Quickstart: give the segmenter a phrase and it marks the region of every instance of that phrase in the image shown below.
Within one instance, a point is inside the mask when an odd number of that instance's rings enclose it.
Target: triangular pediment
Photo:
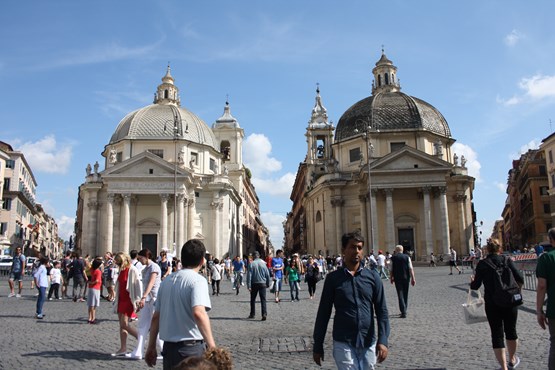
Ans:
[[[159,177],[172,176],[176,174],[180,177],[184,175],[190,175],[189,171],[173,164],[147,151],[145,151],[123,162],[117,164],[100,173],[102,178],[106,179],[124,177],[136,177],[155,176]]]
[[[452,164],[436,157],[408,146],[405,146],[371,163],[371,171],[398,171],[417,170],[422,171],[427,169],[434,170],[449,170],[452,168]]]

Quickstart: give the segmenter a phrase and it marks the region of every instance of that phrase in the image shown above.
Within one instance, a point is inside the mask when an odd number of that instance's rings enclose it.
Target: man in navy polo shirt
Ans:
[[[380,278],[375,270],[367,269],[362,265],[364,238],[357,232],[342,235],[343,266],[328,274],[325,281],[314,327],[314,334],[313,359],[319,366],[324,359],[324,349],[323,344],[332,310],[335,306],[335,314],[332,333],[333,339],[333,355],[338,369],[374,369],[376,362],[381,363],[386,359],[388,352],[389,321],[384,289]],[[375,333],[375,322],[377,326],[377,337]]]

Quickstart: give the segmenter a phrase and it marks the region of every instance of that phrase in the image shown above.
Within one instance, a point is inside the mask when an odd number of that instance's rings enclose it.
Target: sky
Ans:
[[[271,2],[255,0],[229,1],[77,1],[71,0],[47,1],[0,2],[0,138],[25,154],[37,181],[37,200],[57,221],[62,239],[68,239],[73,227],[79,185],[84,181],[86,164],[104,163],[101,153],[121,119],[128,113],[151,103],[169,61],[184,106],[210,125],[222,115],[227,95],[233,115],[245,131],[244,156],[259,197],[262,220],[269,229],[274,246],[281,247],[283,238],[282,223],[292,204],[289,198],[296,171],[307,151],[305,133],[319,82],[323,105],[334,123],[350,106],[371,94],[372,70],[383,49],[397,67],[402,91],[432,104],[445,116],[455,140],[454,153],[465,156],[470,174],[476,178],[473,202],[484,234],[489,235],[496,219],[500,218],[506,198],[506,180],[514,158],[540,144],[553,130],[555,94],[555,45],[554,2],[550,0],[527,2],[518,0],[422,1],[287,1]]]

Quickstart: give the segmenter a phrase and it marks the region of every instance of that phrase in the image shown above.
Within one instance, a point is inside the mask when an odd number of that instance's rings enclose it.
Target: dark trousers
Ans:
[[[255,304],[256,298],[259,293],[260,296],[262,316],[267,316],[266,295],[266,288],[267,288],[265,283],[254,283],[251,287],[251,293],[250,291],[251,296],[250,303],[250,316],[255,316]]]
[[[193,344],[188,344],[185,342],[164,342],[162,351],[163,361],[163,370],[172,370],[176,366],[183,360],[189,357],[202,357],[205,350],[205,343],[201,342]]]
[[[213,294],[218,294],[219,296],[220,288],[220,280],[216,280],[212,279],[212,288]]]
[[[50,287],[48,295],[48,299],[50,299],[51,298],[53,293],[54,293],[56,299],[60,298],[59,297],[59,288],[60,284],[56,283],[52,283]]]
[[[316,289],[317,279],[313,278],[308,278],[310,279],[307,279],[308,288],[309,296],[311,296],[315,295],[316,291]]]
[[[518,307],[500,307],[490,302],[486,301],[485,310],[491,332],[492,340],[492,348],[505,348],[505,342],[504,337],[508,340],[514,340],[518,339],[516,328],[518,313]]]
[[[395,279],[395,285],[398,297],[399,308],[401,312],[401,314],[406,314],[407,310],[408,302],[409,280],[404,280],[406,279],[399,280]]]

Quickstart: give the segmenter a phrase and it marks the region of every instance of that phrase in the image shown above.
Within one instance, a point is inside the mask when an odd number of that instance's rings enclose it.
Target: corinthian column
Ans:
[[[443,246],[442,251],[443,254],[448,254],[450,249],[449,222],[448,207],[447,202],[446,191],[446,187],[439,187],[440,196],[439,197],[439,202],[441,217],[441,224],[442,246]]]
[[[368,227],[366,207],[366,195],[364,194],[359,196],[360,203],[361,225],[361,234],[365,239],[367,242],[368,249],[370,246],[369,240],[370,238],[370,232],[368,232]]]
[[[177,244],[175,254],[180,257],[182,247],[185,242],[184,239],[184,208],[185,194],[178,194],[177,201],[177,226],[176,224],[177,230]]]
[[[191,239],[195,237],[194,213],[195,209],[195,199],[194,197],[188,200],[188,238]]]
[[[431,217],[430,194],[431,189],[428,185],[422,189],[423,194],[424,206],[424,215],[425,237],[426,255],[430,255],[431,252],[433,252],[433,241],[432,230]]]
[[[130,208],[131,194],[123,194],[123,235],[122,252],[129,254],[130,227]]]
[[[395,243],[394,226],[394,220],[393,201],[392,197],[393,189],[389,188],[390,189],[385,189],[386,197],[386,230],[387,234],[386,245],[386,249],[393,249]]]
[[[344,203],[344,200],[337,198],[331,200],[331,204],[335,209],[335,218],[336,240],[336,254],[340,254],[341,252],[341,238],[343,233],[342,226],[341,209]]]
[[[94,253],[98,253],[97,248],[98,248],[97,244],[98,238],[97,239],[98,233],[97,224],[98,216],[99,202],[95,200],[90,202],[86,205],[90,208],[89,231],[90,231],[87,249],[91,252],[90,254]]]
[[[107,194],[106,213],[106,224],[105,228],[106,232],[106,237],[104,249],[103,253],[100,255],[104,256],[105,252],[112,251],[113,241],[113,207],[115,195],[113,194]]]
[[[168,194],[162,194],[160,195],[161,199],[161,213],[160,217],[161,231],[160,229],[161,235],[161,248],[159,249],[166,248],[167,248],[168,244],[167,238],[168,236],[168,215],[167,211],[168,211],[167,207],[169,196]]]

